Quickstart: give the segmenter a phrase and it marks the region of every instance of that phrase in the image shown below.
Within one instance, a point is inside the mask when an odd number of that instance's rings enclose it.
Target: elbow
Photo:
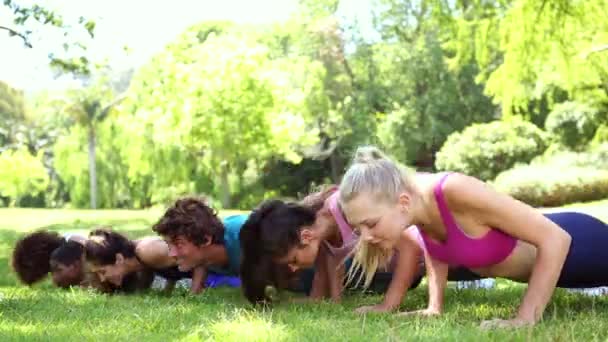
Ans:
[[[560,229],[557,240],[559,245],[567,256],[568,251],[569,251],[572,239],[570,235],[565,231],[562,229]]]
[[[561,228],[555,232],[551,237],[545,240],[545,250],[550,251],[554,253],[554,257],[558,255],[563,258],[560,259],[565,259],[569,251],[572,239],[570,235]]]

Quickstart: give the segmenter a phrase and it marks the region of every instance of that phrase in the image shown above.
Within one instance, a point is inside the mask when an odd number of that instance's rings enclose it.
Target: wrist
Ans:
[[[438,314],[440,314],[442,310],[441,307],[440,307],[436,305],[429,305],[426,310],[426,311]]]
[[[515,318],[516,320],[521,321],[525,323],[531,323],[533,324],[538,322],[540,318],[536,318],[534,314],[520,310],[520,311],[518,314]]]
[[[375,305],[379,308],[386,311],[393,311],[397,309],[400,305],[400,303],[397,303],[384,301],[382,303]]]

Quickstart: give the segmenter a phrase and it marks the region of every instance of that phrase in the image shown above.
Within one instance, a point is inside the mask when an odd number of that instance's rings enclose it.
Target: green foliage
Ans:
[[[598,200],[608,197],[608,171],[589,167],[570,167],[558,169],[551,165],[546,166],[523,166],[504,172],[497,177],[494,183],[499,190],[533,206],[541,206],[545,207],[558,206],[572,203]]]
[[[442,170],[458,171],[485,180],[492,180],[500,173],[511,168],[518,163],[527,163],[537,156],[544,152],[547,147],[546,134],[534,125],[530,123],[518,120],[496,121],[484,124],[475,124],[467,127],[464,131],[450,135],[437,155],[436,169]]]
[[[0,82],[0,151],[16,143],[18,138],[18,131],[21,131],[22,123],[25,118],[25,106],[23,94],[21,91],[14,89],[4,82]]]
[[[443,27],[457,34],[455,39],[447,40],[446,45],[454,56],[451,61],[453,66],[466,64],[473,58],[481,69],[479,79],[486,82],[486,91],[500,104],[505,114],[524,112],[529,102],[540,99],[557,91],[565,90],[573,99],[585,102],[601,99],[605,101],[608,96],[607,80],[608,74],[607,34],[608,30],[608,3],[604,0],[575,1],[563,0],[547,1],[527,0],[497,0],[493,1],[460,1],[455,3],[454,12],[442,16],[450,24]],[[441,5],[443,15],[450,10],[448,2],[432,1]]]
[[[51,206],[86,206],[95,178],[85,171],[97,169],[101,207],[143,207],[168,203],[185,194],[205,195],[225,206],[249,208],[268,196],[294,197],[308,192],[312,183],[337,183],[356,146],[369,143],[382,145],[401,161],[420,169],[451,169],[490,179],[519,162],[526,162],[546,149],[544,133],[522,123],[471,124],[485,122],[515,114],[539,127],[549,129],[562,144],[578,150],[586,146],[599,146],[608,138],[605,118],[599,114],[608,102],[607,4],[603,0],[575,1],[493,0],[489,1],[379,0],[372,9],[376,32],[370,36],[355,19],[340,16],[345,3],[335,0],[304,0],[289,21],[272,25],[238,25],[227,22],[207,22],[190,27],[136,72],[124,102],[104,76],[87,79],[91,86],[27,103],[22,93],[0,83],[0,150],[26,150],[40,158],[52,182],[40,200]],[[14,28],[7,28],[28,43],[40,26],[73,32],[83,29],[92,37],[95,23],[79,17],[76,25],[49,8],[8,0],[3,4],[12,11]],[[52,64],[85,75],[91,69],[84,45],[68,33],[65,52],[51,51]],[[98,164],[89,168],[88,152]],[[573,103],[588,103],[596,112]]]
[[[125,162],[117,152],[124,144],[128,144],[128,140],[122,140],[121,131],[112,121],[98,125],[97,136],[99,142],[96,157],[99,199],[98,208],[135,207],[131,194],[131,189],[127,178],[128,167]],[[73,207],[89,207],[90,193],[87,142],[87,132],[86,127],[78,126],[73,126],[70,130],[68,135],[62,136],[54,146],[54,167],[59,177],[64,183],[69,195],[70,202]]]
[[[445,59],[446,52],[442,45],[442,37],[433,20],[429,19],[432,9],[423,4],[419,6],[411,1],[385,1],[386,9],[379,14],[380,18],[378,28],[383,35],[384,40],[372,46],[374,64],[377,111],[381,115],[377,134],[381,142],[390,153],[408,164],[424,168],[433,168],[435,152],[443,145],[448,135],[475,122],[486,122],[497,118],[497,111],[488,97],[483,95],[483,87],[475,83],[474,78],[478,71],[475,65],[469,64],[454,72],[449,69]]]
[[[122,148],[131,166],[145,165],[143,171],[138,169],[129,171],[131,182],[136,174],[142,176],[158,172],[152,165],[177,165],[175,158],[184,163],[181,170],[169,170],[176,175],[165,178],[161,176],[153,188],[157,189],[180,184],[187,184],[201,176],[210,177],[213,181],[206,189],[212,196],[221,198],[223,205],[230,205],[231,184],[240,184],[239,180],[231,181],[231,175],[241,175],[250,167],[253,160],[262,160],[273,154],[294,161],[301,159],[296,149],[315,143],[316,131],[311,125],[311,111],[303,104],[316,101],[318,84],[322,71],[319,64],[302,57],[290,59],[271,59],[267,47],[240,32],[221,27],[214,31],[206,25],[191,28],[135,75],[128,99],[124,105],[124,111],[133,113],[133,117],[126,117],[121,124],[146,133],[132,138],[132,143]],[[153,154],[135,150],[140,147],[146,151],[152,144],[157,151]],[[196,190],[187,185],[186,189]]]
[[[566,168],[570,166],[579,167],[595,167],[593,168],[608,170],[608,143],[603,143],[591,147],[584,151],[578,152],[568,150],[558,149],[562,146],[556,145],[550,146],[544,154],[534,159],[533,163],[537,165],[545,165],[550,164],[560,168]]]
[[[579,202],[598,200],[608,197],[608,144],[602,144],[583,152],[561,151],[546,154],[534,159],[530,165],[516,167],[500,174],[493,183],[500,190],[511,195],[520,200],[534,206],[556,206]]]
[[[597,129],[595,134],[592,140],[591,145],[594,146],[600,145],[606,143],[608,143],[608,124],[601,124]]]
[[[29,199],[37,197],[46,190],[49,184],[49,177],[45,168],[41,161],[42,155],[33,156],[24,148],[19,150],[6,150],[0,154],[0,196],[8,198],[11,205],[21,205]]]
[[[263,170],[261,183],[265,189],[274,189],[280,196],[287,197],[302,197],[309,193],[314,185],[331,184],[327,171],[330,167],[328,158],[322,161],[305,158],[298,164],[292,163],[282,160],[271,160],[267,162]]]
[[[585,104],[574,102],[567,102],[556,105],[547,118],[545,126],[546,130],[554,136],[557,141],[566,147],[575,150],[584,148],[593,138],[601,121],[597,110]]]
[[[544,207],[559,206],[572,203],[598,200],[608,197],[608,170],[600,170],[593,167],[570,166],[559,168],[554,165],[537,165],[521,166],[501,173],[494,182],[497,189],[510,195],[519,200],[533,206]]]

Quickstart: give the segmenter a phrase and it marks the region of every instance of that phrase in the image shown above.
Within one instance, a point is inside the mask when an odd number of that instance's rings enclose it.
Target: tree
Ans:
[[[608,39],[605,34],[608,30],[608,3],[604,0],[576,1],[563,0],[549,1],[525,0],[497,0],[493,1],[456,1],[450,10],[448,3],[443,3],[443,10],[454,14],[445,21],[452,23],[448,26],[456,33],[445,45],[453,55],[452,66],[457,67],[474,60],[480,68],[479,80],[486,83],[486,91],[501,105],[504,114],[526,113],[529,102],[547,99],[551,106],[565,90],[571,99],[583,102],[606,102],[608,95]],[[442,2],[434,1],[440,7]]]
[[[22,129],[20,129],[25,119],[25,105],[23,92],[12,88],[4,82],[0,81],[0,152],[10,147],[16,143],[18,138],[16,133]]]
[[[87,89],[79,89],[72,92],[72,102],[66,110],[74,120],[76,124],[86,128],[87,136],[89,174],[90,190],[90,206],[93,210],[97,208],[97,185],[96,148],[97,144],[96,133],[98,124],[104,121],[113,108],[124,99],[124,95],[115,96],[110,88],[102,82],[100,85],[92,86]]]
[[[206,175],[220,180],[213,187],[213,192],[219,194],[223,207],[231,206],[231,187],[243,180],[243,173],[252,168],[259,168],[261,160],[277,153],[290,161],[300,158],[296,149],[314,142],[315,130],[309,126],[308,113],[302,104],[308,98],[307,94],[315,88],[314,82],[317,66],[304,58],[289,61],[271,58],[267,47],[258,43],[252,35],[246,35],[224,24],[204,24],[190,29],[181,36],[135,75],[129,97],[134,100],[125,102],[125,111],[134,113],[128,125],[138,125],[161,153],[151,156],[130,149],[129,157],[149,159],[149,165],[154,165],[157,157],[173,158],[177,152],[181,154],[178,158],[188,158],[190,162],[204,165]],[[198,175],[177,173],[170,179],[172,186],[179,182],[191,182]],[[132,160],[133,165],[143,162]],[[201,170],[191,166],[189,170]]]
[[[299,11],[284,25],[276,27],[268,36],[271,41],[267,43],[275,53],[285,57],[298,56],[317,62],[321,67],[315,90],[306,102],[307,109],[312,115],[319,134],[319,143],[303,152],[304,157],[319,161],[328,160],[331,181],[338,183],[346,160],[350,157],[353,141],[359,141],[366,135],[373,134],[373,118],[365,103],[359,96],[360,85],[351,65],[352,60],[347,52],[348,39],[347,24],[336,15],[341,2],[337,0],[304,0],[299,2]]]
[[[23,199],[27,197],[35,197],[41,194],[47,189],[49,182],[48,174],[41,161],[41,153],[36,156],[31,155],[28,150],[23,148],[16,150],[6,150],[0,153],[0,197],[6,197],[10,199],[12,205],[20,205]]]
[[[483,95],[483,86],[475,83],[475,77],[478,70],[473,62],[452,71],[447,63],[448,54],[442,42],[450,37],[451,31],[443,27],[443,14],[451,18],[452,12],[447,13],[433,1],[385,0],[375,11],[375,27],[382,39],[361,50],[367,69],[371,71],[365,79],[375,112],[379,119],[377,134],[381,143],[392,154],[405,163],[421,168],[432,169],[436,153],[450,134],[476,122],[485,122],[496,118],[496,110],[489,98]]]

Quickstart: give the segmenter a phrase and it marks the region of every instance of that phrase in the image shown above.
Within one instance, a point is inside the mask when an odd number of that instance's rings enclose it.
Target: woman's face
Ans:
[[[299,270],[313,267],[318,255],[321,242],[321,226],[328,224],[326,217],[319,211],[313,224],[313,225],[301,227],[299,234],[300,242],[297,246],[292,247],[285,256],[276,259],[275,261],[281,264],[286,264],[292,272]]]
[[[123,279],[127,273],[122,254],[116,254],[116,261],[114,264],[102,265],[97,265],[91,264],[90,267],[91,271],[97,274],[101,282],[108,282],[119,287],[122,283]]]
[[[51,262],[51,270],[52,280],[55,285],[59,287],[66,288],[72,286],[78,285],[82,282],[83,278],[82,269],[82,265],[80,261],[69,265],[53,262]]]
[[[288,265],[292,272],[299,270],[313,267],[319,253],[319,249],[322,242],[321,238],[322,232],[327,232],[332,229],[336,229],[336,222],[328,207],[327,201],[325,201],[324,206],[316,213],[315,222],[310,226],[301,227],[300,232],[300,244],[289,249],[287,255],[277,259],[276,262]]]
[[[404,228],[410,226],[412,219],[409,214],[409,195],[393,203],[385,200],[380,200],[373,195],[366,193],[362,193],[343,205],[343,209],[346,217],[349,223],[360,235],[363,240],[368,243],[379,247],[386,250],[393,249],[399,240]]]
[[[311,241],[310,243],[303,243],[298,246],[292,248],[288,251],[287,255],[281,258],[277,259],[277,262],[281,264],[286,264],[293,273],[299,270],[313,267],[318,254],[319,246],[319,240],[315,241]]]

